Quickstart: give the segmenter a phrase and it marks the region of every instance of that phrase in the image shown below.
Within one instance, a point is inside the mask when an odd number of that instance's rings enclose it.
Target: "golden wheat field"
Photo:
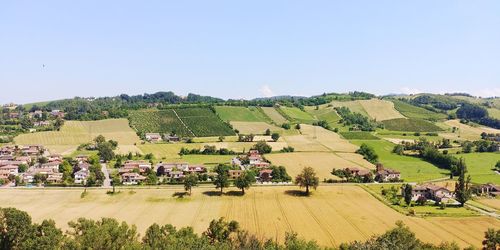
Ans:
[[[32,189],[0,190],[0,204],[5,207],[14,207],[28,212],[36,222],[46,219],[54,219],[59,227],[67,228],[67,222],[82,217],[97,219],[103,217],[111,217],[137,225],[139,232],[143,233],[148,226],[154,223],[193,227],[196,232],[200,233],[206,229],[210,220],[220,217],[237,220],[243,228],[262,237],[283,239],[285,232],[295,231],[302,237],[316,240],[320,245],[335,246],[343,242],[367,239],[374,234],[380,234],[393,227],[396,221],[401,220],[412,229],[422,241],[438,243],[443,240],[456,241],[462,248],[469,245],[480,246],[484,231],[488,228],[500,228],[500,221],[486,217],[460,218],[431,218],[425,219],[405,216],[384,205],[361,188],[353,185],[342,186],[322,186],[309,197],[296,196],[298,189],[294,187],[251,187],[245,196],[238,196],[236,190],[232,190],[220,198],[214,188],[202,187],[193,190],[193,196],[180,199],[173,196],[177,192],[184,191],[180,188],[121,190],[120,194],[108,196],[103,189],[88,190],[88,195],[81,199],[81,189],[62,190]]]
[[[33,144],[41,144],[47,147],[53,153],[70,154],[81,144],[91,142],[96,136],[101,135],[105,136],[107,140],[111,139],[119,142],[119,145],[122,150],[139,151],[140,150],[133,145],[141,140],[136,134],[128,125],[128,120],[124,119],[106,119],[108,120],[92,121],[66,121],[60,131],[39,132],[19,135],[14,140],[16,144],[24,145]]]
[[[406,118],[394,108],[394,103],[389,101],[377,99],[371,99],[369,100],[362,100],[358,101],[360,104],[370,117],[379,121],[394,119],[401,118]]]
[[[327,150],[337,152],[355,152],[359,147],[353,144],[352,144],[347,140],[341,138],[339,134],[333,132],[318,126],[307,125],[305,124],[301,124],[301,130],[302,136],[306,137],[306,139],[318,144],[322,146],[327,148]]]

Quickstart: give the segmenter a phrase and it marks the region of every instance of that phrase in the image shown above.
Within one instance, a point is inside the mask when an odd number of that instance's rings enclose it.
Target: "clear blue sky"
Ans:
[[[182,95],[190,92],[227,98],[248,98],[282,94],[304,95],[361,90],[378,94],[410,92],[448,92],[465,91],[477,95],[500,95],[500,1],[311,1],[277,1],[273,0],[233,1],[54,1],[48,0],[38,1],[6,0],[0,2],[0,103],[15,102],[21,103],[77,96],[105,96],[123,93],[136,94],[170,90]]]

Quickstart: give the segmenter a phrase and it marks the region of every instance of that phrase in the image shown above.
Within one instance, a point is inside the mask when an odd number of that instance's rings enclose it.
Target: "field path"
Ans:
[[[179,116],[175,110],[176,109],[172,109],[173,112],[177,118],[188,131],[195,137],[196,137],[196,136],[193,131],[189,128]]]

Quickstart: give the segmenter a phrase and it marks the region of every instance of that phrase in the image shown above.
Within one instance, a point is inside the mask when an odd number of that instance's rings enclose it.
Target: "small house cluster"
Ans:
[[[26,168],[36,162],[38,158],[46,154],[47,152],[43,146],[39,145],[17,146],[9,146],[11,145],[0,148],[0,178],[5,182],[12,181],[12,178],[18,176],[24,178],[28,173],[23,173],[18,169],[22,166]],[[53,166],[47,163],[43,167],[47,169],[51,168]]]
[[[187,163],[160,163],[156,165],[157,175],[158,176],[165,178],[170,181],[179,181],[183,179],[187,175],[192,173],[203,174],[207,172],[206,166],[200,165],[190,165]]]
[[[234,179],[238,178],[244,171],[254,169],[258,170],[257,181],[264,182],[268,182],[272,180],[272,172],[270,163],[266,161],[262,155],[260,154],[258,150],[251,150],[245,155],[241,155],[232,159],[232,165],[241,169],[237,170],[229,170],[229,178]]]
[[[162,137],[162,134],[158,133],[146,133],[145,136],[146,141],[154,143],[163,142],[161,141],[170,142],[179,142],[181,138],[174,134],[164,134]]]
[[[453,193],[448,189],[444,187],[439,186],[429,183],[425,183],[427,184],[417,185],[412,188],[412,201],[416,201],[422,197],[426,199],[427,200],[432,200],[436,202],[442,202],[446,203],[449,199],[453,198]],[[402,190],[402,195],[404,195],[404,190]]]
[[[401,181],[401,173],[398,171],[384,167],[381,163],[377,163],[375,171],[354,167],[350,167],[339,170],[334,169],[333,173],[338,176],[347,179],[347,181],[364,182],[371,182],[376,181],[381,183],[384,182],[396,182]]]

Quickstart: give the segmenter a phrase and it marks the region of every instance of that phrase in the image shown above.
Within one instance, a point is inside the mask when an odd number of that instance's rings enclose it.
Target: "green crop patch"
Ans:
[[[391,100],[394,104],[395,109],[397,110],[406,117],[411,118],[433,120],[437,120],[446,119],[447,115],[446,114],[434,112],[405,102],[398,100]]]
[[[232,121],[255,122],[266,122],[271,120],[257,107],[251,107],[229,106],[216,106],[215,109],[220,118],[224,121]]]
[[[436,125],[428,121],[420,119],[416,119],[396,118],[398,119],[394,119],[383,121],[382,122],[386,129],[396,131],[422,132],[428,132],[441,131],[442,129]]]
[[[373,133],[368,132],[360,131],[358,132],[339,132],[345,139],[350,140],[378,140],[380,139],[372,134]]]

